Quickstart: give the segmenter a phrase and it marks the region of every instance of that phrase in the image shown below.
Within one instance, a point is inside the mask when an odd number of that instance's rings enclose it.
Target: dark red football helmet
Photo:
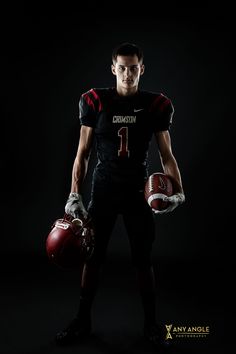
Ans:
[[[52,262],[59,266],[63,268],[72,268],[79,267],[87,260],[91,257],[94,247],[94,232],[92,226],[91,219],[86,221],[82,221],[81,219],[75,219],[69,215],[65,214],[62,219],[57,219],[52,226],[52,228],[46,239],[46,251],[49,258]]]

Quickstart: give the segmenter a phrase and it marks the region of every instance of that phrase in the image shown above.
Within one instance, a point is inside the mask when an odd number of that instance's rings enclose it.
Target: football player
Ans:
[[[122,215],[129,239],[133,264],[136,269],[144,315],[144,321],[143,328],[145,337],[156,346],[162,341],[161,328],[156,322],[155,295],[155,277],[151,259],[152,244],[155,238],[155,228],[153,212],[144,198],[144,185],[148,175],[148,153],[149,145],[153,135],[155,136],[164,174],[171,175],[176,182],[175,194],[168,198],[172,205],[163,212],[170,212],[185,200],[179,169],[171,147],[170,129],[174,109],[171,101],[165,94],[139,90],[140,77],[144,74],[143,52],[137,45],[130,43],[123,43],[114,49],[112,56],[112,63],[111,70],[116,79],[116,87],[106,88],[93,88],[81,95],[79,102],[79,117],[81,125],[79,144],[73,167],[71,189],[64,211],[76,218],[92,218],[95,235],[95,247],[92,257],[84,265],[82,274],[79,309],[77,314],[69,326],[57,334],[56,339],[57,343],[64,344],[84,337],[90,334],[92,326],[91,321],[91,309],[98,285],[100,269],[105,260],[107,245],[118,214]],[[97,163],[93,173],[90,204],[86,210],[82,198],[82,186],[87,171],[90,154],[94,139],[96,140],[97,156]]]

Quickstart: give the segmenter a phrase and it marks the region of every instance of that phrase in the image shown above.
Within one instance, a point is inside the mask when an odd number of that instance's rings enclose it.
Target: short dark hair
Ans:
[[[135,44],[127,42],[125,42],[115,47],[112,53],[112,59],[113,65],[117,60],[117,56],[121,55],[124,56],[132,56],[137,55],[139,62],[143,63],[143,59],[144,57],[142,49]]]

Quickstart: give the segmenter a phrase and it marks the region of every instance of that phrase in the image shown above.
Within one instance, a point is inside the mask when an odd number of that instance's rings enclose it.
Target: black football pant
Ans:
[[[124,195],[116,193],[111,194],[105,193],[102,194],[103,198],[93,198],[90,203],[88,210],[92,218],[95,232],[95,248],[92,256],[84,267],[82,277],[79,316],[86,316],[90,311],[97,287],[99,279],[99,275],[101,267],[105,261],[107,248],[111,234],[117,218],[118,214],[122,214],[129,240],[131,249],[132,261],[137,271],[137,275],[144,312],[145,320],[146,323],[155,323],[155,278],[152,266],[151,258],[152,246],[155,236],[155,229],[153,215],[151,209],[144,198],[143,192],[129,193]]]
[[[95,248],[94,253],[90,261],[98,266],[104,263],[106,256],[107,247],[118,215],[121,214],[123,218],[124,223],[128,236],[131,249],[132,261],[135,267],[143,268],[151,266],[151,258],[152,246],[155,236],[155,228],[153,216],[151,209],[145,200],[143,192],[137,192],[132,193],[128,192],[123,197],[122,193],[118,195],[114,193],[108,194],[108,195],[104,193],[102,199],[92,199],[89,206],[89,212],[92,218],[95,230]]]

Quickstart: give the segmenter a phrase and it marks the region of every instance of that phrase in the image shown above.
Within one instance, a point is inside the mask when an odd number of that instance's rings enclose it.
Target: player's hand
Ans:
[[[88,215],[88,213],[85,208],[82,201],[82,197],[80,194],[76,193],[72,192],[74,193],[70,193],[68,199],[66,203],[65,209],[65,213],[70,215],[75,218],[80,218],[87,219]]]
[[[185,199],[185,195],[182,193],[177,193],[169,197],[167,197],[167,196],[163,198],[163,201],[169,202],[171,204],[165,209],[160,211],[156,210],[153,209],[154,213],[157,214],[165,214],[173,211],[175,208],[183,203],[184,203]]]

